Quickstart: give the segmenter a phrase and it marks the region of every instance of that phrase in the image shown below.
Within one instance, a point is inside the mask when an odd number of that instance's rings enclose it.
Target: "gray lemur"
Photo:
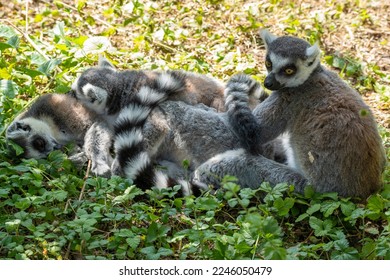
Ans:
[[[262,145],[254,149],[256,143],[252,143],[246,139],[242,140],[235,134],[229,123],[227,112],[218,112],[214,109],[201,104],[191,105],[181,101],[158,99],[155,95],[164,95],[164,91],[155,87],[144,94],[142,89],[133,95],[133,99],[117,118],[115,125],[116,139],[114,144],[121,173],[128,178],[132,179],[139,188],[149,188],[153,186],[164,188],[178,184],[182,186],[181,191],[184,196],[193,193],[198,194],[200,189],[208,189],[207,185],[195,183],[195,189],[191,181],[190,175],[177,169],[185,159],[189,162],[189,173],[210,158],[229,151],[234,154],[237,149],[247,148],[257,155],[261,153],[273,158],[274,143]],[[261,90],[260,84],[243,75],[235,77],[227,83],[226,91],[232,91],[239,87],[243,99],[248,103],[249,95],[255,95],[254,91]],[[292,172],[291,181],[296,184],[303,184],[300,177],[295,176],[294,172],[286,170],[282,172],[287,179]],[[180,91],[181,80],[172,76],[167,84],[173,85]],[[167,172],[156,167],[156,162],[167,168]],[[167,91],[173,96],[176,91],[172,89]],[[266,161],[275,162],[265,158]]]
[[[19,115],[9,126],[6,131],[6,138],[13,141],[24,149],[24,153],[21,156],[28,158],[45,158],[51,151],[62,148],[62,146],[73,142],[83,148],[83,152],[72,156],[71,160],[78,162],[87,158],[92,160],[92,166],[91,170],[96,174],[104,176],[109,176],[112,159],[110,153],[110,148],[112,144],[112,133],[110,129],[101,117],[81,104],[72,95],[58,94],[47,94],[40,97],[24,112]]]
[[[283,134],[286,140],[285,144],[288,165],[281,170],[293,170],[297,176],[311,185],[319,192],[336,192],[343,196],[349,196],[365,198],[382,187],[381,177],[386,161],[383,145],[372,112],[357,92],[340,79],[338,75],[324,68],[320,63],[320,50],[316,44],[312,46],[304,40],[288,36],[276,37],[265,30],[260,33],[267,50],[265,63],[268,73],[264,83],[265,87],[273,91],[269,97],[255,108],[252,116],[245,100],[235,94],[227,93],[227,104],[230,124],[239,137],[261,145]],[[211,159],[196,170],[195,179],[205,184],[213,183],[210,173],[220,177],[225,174],[236,175],[244,186],[252,186],[271,176],[275,182],[290,182],[283,172],[270,174],[270,170],[263,158],[254,156],[249,152],[230,153],[224,157],[219,156]],[[305,184],[295,186],[296,191],[303,192]],[[256,126],[256,133],[252,131]]]
[[[227,116],[223,114],[218,114],[217,110],[223,109],[225,86],[209,77],[188,72],[180,71],[169,71],[163,72],[136,70],[117,71],[106,59],[100,59],[98,67],[91,68],[82,73],[72,86],[75,96],[81,102],[104,118],[114,129],[114,143],[115,157],[112,169],[113,174],[120,174],[132,179],[139,187],[146,188],[156,185],[163,188],[171,184],[173,179],[155,168],[155,162],[173,163],[164,167],[181,166],[184,159],[190,160],[191,167],[195,167],[209,158],[221,152],[246,145],[248,149],[256,146],[248,144],[246,140],[241,143],[228,126]],[[245,86],[249,94],[245,96],[250,104],[257,104],[263,92],[259,84],[252,82],[251,87]],[[266,145],[267,150],[271,154],[271,145]],[[188,185],[184,193],[190,193]],[[173,173],[181,173],[174,169]],[[181,184],[186,185],[182,179]],[[261,152],[259,148],[257,153]]]
[[[105,57],[100,57],[98,66],[87,69],[76,79],[72,86],[76,98],[88,107],[93,109],[97,114],[108,116],[114,119],[118,116],[119,112],[132,100],[134,94],[139,91],[141,87],[150,85],[158,81],[162,85],[169,82],[171,76],[177,77],[182,80],[180,91],[176,91],[175,94],[168,97],[169,100],[179,100],[192,105],[201,103],[207,106],[212,107],[220,111],[224,111],[224,84],[211,77],[190,72],[178,70],[159,71],[155,70],[117,70]],[[257,105],[259,96],[251,100],[253,106]],[[167,83],[167,87],[171,86]]]

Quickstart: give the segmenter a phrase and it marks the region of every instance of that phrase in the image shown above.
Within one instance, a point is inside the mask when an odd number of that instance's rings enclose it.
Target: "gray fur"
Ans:
[[[83,147],[83,152],[72,157],[73,161],[82,161],[86,159],[91,159],[92,163],[92,171],[97,175],[107,176],[110,175],[110,165],[112,160],[109,151],[112,140],[112,132],[101,118],[91,111],[86,108],[70,95],[58,94],[47,94],[40,97],[33,103],[31,107],[17,117],[8,127],[6,133],[6,137],[20,145],[24,150],[23,156],[29,158],[44,158],[52,151],[70,143]],[[35,139],[39,139],[38,143]]]
[[[279,183],[286,183],[294,185],[297,191],[302,192],[308,184],[307,180],[303,175],[284,165],[269,159],[261,155],[253,155],[247,152],[244,149],[228,150],[224,153],[219,154],[209,159],[201,165],[195,170],[192,183],[199,188],[206,190],[212,186],[218,188],[222,180],[225,175],[235,176],[238,180],[238,184],[243,187],[252,188],[258,188],[262,182],[268,182],[273,186]]]
[[[173,94],[169,94],[168,100],[182,101],[192,105],[203,103],[201,104],[214,108],[218,111],[225,111],[224,96],[225,85],[219,81],[211,77],[191,72],[176,70],[162,71],[140,70],[117,70],[105,57],[100,57],[98,66],[87,69],[76,79],[72,86],[75,97],[86,106],[99,114],[115,119],[120,110],[130,103],[135,93],[137,93],[142,86],[151,86],[160,80],[171,77],[184,81],[184,86]],[[249,93],[249,103],[252,109],[258,104],[260,99],[264,98],[265,94],[260,87],[259,87]],[[155,85],[154,87],[162,88],[163,85]]]
[[[301,176],[296,187],[297,192],[303,192],[302,183],[304,178],[319,192],[337,192],[342,196],[353,196],[365,198],[380,188],[382,184],[381,177],[386,161],[384,150],[372,112],[357,92],[341,80],[339,76],[320,65],[318,47],[313,47],[303,40],[292,37],[276,37],[263,31],[262,35],[267,49],[266,59],[270,60],[265,85],[274,90],[270,96],[253,110],[258,129],[257,145],[261,145],[283,134],[288,138],[286,147],[289,167],[279,166],[279,172],[270,174],[270,170],[276,170],[274,166],[259,156],[259,164],[249,164],[254,161],[253,156],[245,154],[235,157],[228,162],[223,158],[209,161],[199,168],[197,179],[207,184],[204,174],[216,170],[219,176],[231,173],[238,176],[243,183],[249,182],[252,177],[268,180],[275,183],[289,181],[293,171],[297,178]],[[242,131],[240,119],[236,118],[243,107],[240,101],[239,106],[231,103],[229,111],[232,126],[240,137],[246,138],[250,134]],[[281,72],[285,65],[294,65],[295,74],[288,76]],[[244,168],[244,161],[248,161],[248,167]],[[240,169],[240,164],[244,169]],[[272,68],[276,65],[277,69]]]
[[[224,109],[224,94],[225,86],[213,79],[206,76],[182,71],[169,71],[165,72],[134,70],[117,71],[106,59],[99,59],[99,65],[85,71],[72,86],[76,96],[81,102],[103,117],[114,127],[115,134],[114,139],[115,158],[111,168],[112,174],[123,175],[131,179],[141,188],[147,188],[152,186],[165,187],[173,180],[153,167],[156,162],[170,162],[170,167],[175,164],[180,167],[183,160],[188,159],[193,166],[197,166],[212,156],[229,148],[240,147],[239,139],[231,137],[231,129],[227,128],[228,121],[225,115],[222,119],[216,112]],[[238,80],[237,87],[243,86],[245,93],[241,95],[254,107],[263,96],[263,91],[259,84],[250,80],[251,86]],[[155,106],[160,106],[149,116],[149,114]]]
[[[223,94],[224,88],[223,84],[213,78],[203,75],[177,70],[163,72],[159,71],[137,70],[118,70],[109,62],[105,58],[101,57],[98,66],[90,68],[83,72],[77,80],[72,85],[76,97],[88,107],[103,115],[112,115],[116,114],[131,101],[134,94],[143,86],[149,86],[158,81],[170,76],[178,77],[184,81],[184,87],[173,96],[171,96],[171,100],[180,100],[190,104],[195,104],[202,103],[208,106],[214,107],[218,110],[223,110],[224,106]]]
[[[178,171],[184,160],[189,161],[189,167],[188,172],[192,172],[209,159],[225,152],[242,148],[243,144],[230,125],[228,112],[218,112],[213,108],[208,107],[202,104],[195,105],[190,105],[184,102],[167,100],[155,108],[150,114],[142,130],[144,148],[139,150],[137,154],[148,153],[148,162],[158,162],[169,161],[168,170],[168,174],[179,174],[174,178],[182,184],[183,180],[188,180],[188,173]],[[259,85],[247,76],[242,75],[228,82],[226,88],[226,93],[232,92],[245,99],[248,103],[248,95],[254,90],[258,89]],[[275,154],[273,144],[267,143],[261,150],[265,156],[274,158]],[[144,182],[143,176],[147,175],[140,172],[134,178]],[[196,180],[196,187],[207,188],[206,185],[199,184]],[[138,168],[139,162],[134,162],[134,168]],[[192,190],[185,190],[183,194],[188,194]],[[180,173],[187,174],[184,178],[180,176]],[[231,98],[229,102],[234,102],[235,98]],[[235,89],[242,89],[239,93]],[[172,168],[173,164],[177,168]],[[198,179],[203,180],[203,177]]]

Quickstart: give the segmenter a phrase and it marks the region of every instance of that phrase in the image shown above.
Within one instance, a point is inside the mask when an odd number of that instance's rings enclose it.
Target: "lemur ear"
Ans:
[[[268,47],[268,45],[277,38],[277,36],[272,34],[273,33],[271,33],[266,29],[261,29],[260,31],[260,35],[267,49]]]
[[[115,69],[114,65],[109,62],[104,56],[99,56],[98,65],[99,67],[106,68],[110,68]]]
[[[72,82],[71,88],[73,91],[77,91],[77,87],[79,79],[79,77],[77,77],[73,83]]]
[[[309,60],[317,58],[320,54],[320,49],[318,45],[318,43],[315,43],[314,45],[306,49],[306,55],[308,59]]]
[[[9,139],[16,139],[22,137],[27,136],[31,130],[31,129],[30,125],[25,123],[22,121],[20,121],[16,120],[12,122],[7,129],[6,133],[6,137]]]

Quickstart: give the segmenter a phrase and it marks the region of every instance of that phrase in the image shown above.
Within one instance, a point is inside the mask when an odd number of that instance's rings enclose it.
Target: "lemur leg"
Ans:
[[[262,156],[255,156],[250,154],[242,149],[235,150],[231,150],[213,157],[201,165],[195,170],[193,180],[194,185],[201,189],[208,190],[212,185],[216,188],[220,187],[221,180],[224,176],[229,175],[234,176],[238,179],[238,183],[243,187],[253,188],[258,188],[262,182],[268,182],[272,185],[275,185],[279,183],[286,183],[294,185],[297,192],[303,192],[304,187],[308,185],[307,179],[301,174],[287,166],[268,159]]]
[[[167,135],[170,129],[166,117],[159,107],[156,107],[150,114],[142,130],[143,135],[144,139],[145,150],[147,150],[150,157],[154,158],[159,151],[161,146]]]
[[[103,122],[96,122],[90,127],[85,136],[84,141],[84,150],[86,157],[92,161],[92,166],[91,170],[95,175],[107,177],[111,176],[111,170],[112,158],[110,153],[110,149],[112,145],[112,137],[113,133],[111,129]]]

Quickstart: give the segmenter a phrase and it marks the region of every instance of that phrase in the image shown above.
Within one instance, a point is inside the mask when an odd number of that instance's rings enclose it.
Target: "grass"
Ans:
[[[62,152],[54,152],[45,160],[21,160],[8,156],[4,134],[5,128],[37,96],[51,92],[66,92],[78,73],[96,63],[99,54],[107,55],[119,68],[150,69],[183,69],[212,75],[222,80],[237,72],[245,72],[260,80],[264,78],[264,49],[257,34],[259,28],[268,27],[276,34],[291,34],[319,43],[324,53],[322,62],[336,71],[362,94],[375,113],[389,160],[390,133],[389,112],[390,106],[389,15],[382,12],[390,6],[376,1],[326,1],[326,5],[320,5],[315,1],[155,1],[22,1],[13,0],[0,4],[0,192],[0,258],[7,259],[390,259],[390,169],[384,170],[384,190],[365,201],[339,197],[333,193],[319,195],[308,189],[304,195],[292,194],[292,186],[281,184],[273,188],[263,182],[257,190],[242,189],[230,178],[225,179],[223,188],[214,195],[206,194],[201,197],[174,198],[175,190],[151,190],[144,193],[123,178],[115,177],[108,179],[88,176],[88,168],[77,170]]]

